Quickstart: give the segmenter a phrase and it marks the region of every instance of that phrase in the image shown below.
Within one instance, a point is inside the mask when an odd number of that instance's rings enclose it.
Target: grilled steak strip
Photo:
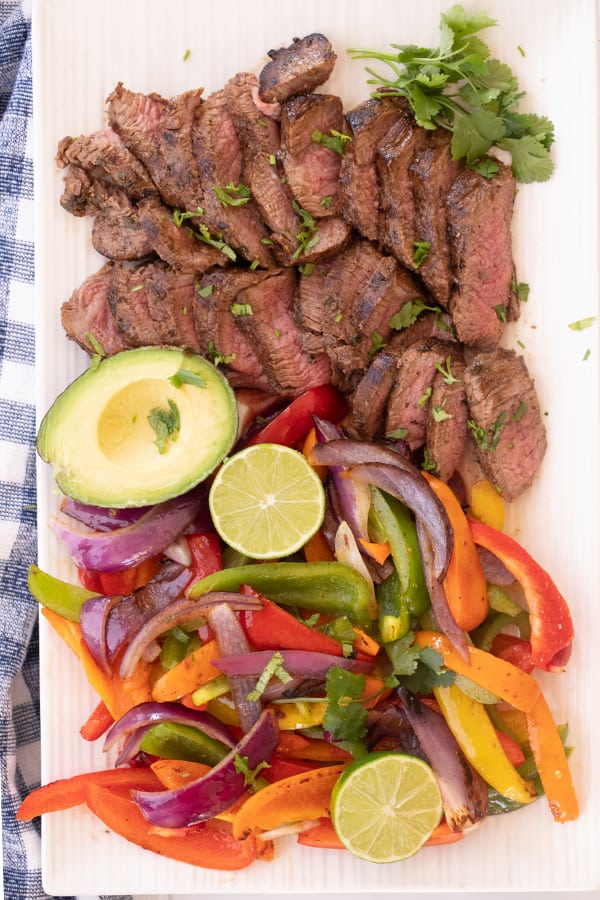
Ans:
[[[60,201],[61,207],[77,217],[108,213],[113,213],[118,216],[130,214],[135,207],[125,192],[114,186],[109,180],[96,179],[83,168],[78,165],[72,164],[68,168],[64,177],[64,186]]]
[[[449,192],[446,205],[455,281],[450,298],[449,306],[459,339],[467,345],[486,350],[494,350],[503,334],[505,322],[517,318],[519,313],[518,301],[513,292],[514,266],[512,257],[511,224],[515,192],[515,182],[509,167],[499,164],[502,168],[496,177],[488,179],[470,169],[464,169],[456,179]]]
[[[125,193],[131,200],[135,202],[153,194],[157,194],[157,189],[145,167],[128,149],[115,131],[108,128],[94,132],[90,135],[81,135],[76,138],[66,137],[59,142],[56,158],[57,165],[62,168],[69,166],[78,166],[85,170],[93,180],[107,182]]]
[[[218,249],[198,239],[195,235],[195,220],[186,221],[179,226],[174,222],[172,210],[153,197],[139,203],[138,212],[138,220],[156,254],[163,260],[175,268],[203,272],[211,268],[225,266],[229,259]]]
[[[109,306],[108,295],[115,264],[107,261],[100,270],[87,278],[61,306],[61,322],[68,337],[78,343],[90,356],[97,352],[98,344],[106,355],[112,355],[127,348],[128,344],[118,329]],[[90,339],[91,335],[95,344]]]
[[[383,436],[386,406],[393,386],[393,381],[396,359],[393,353],[385,349],[377,354],[358,383],[351,399],[351,417],[350,430],[352,435],[358,439],[372,441]]]
[[[514,500],[530,486],[542,460],[547,446],[546,432],[534,383],[527,369],[524,359],[511,350],[499,349],[488,353],[480,353],[472,359],[464,374],[464,379],[473,439],[475,443],[477,457],[488,477],[496,486],[505,500]]]
[[[268,50],[269,61],[261,71],[259,78],[261,100],[268,102],[283,102],[293,95],[312,92],[317,86],[325,83],[331,74],[337,57],[328,39],[322,34],[314,33],[299,39],[295,37],[290,47]]]
[[[274,266],[275,262],[268,243],[269,234],[261,219],[257,205],[252,198],[242,198],[240,205],[229,205],[220,201],[215,192],[215,188],[220,188],[234,201],[239,199],[235,193],[227,194],[226,190],[229,185],[239,187],[242,183],[243,162],[241,146],[222,90],[211,95],[198,109],[192,130],[193,147],[202,185],[202,207],[204,211],[203,219],[212,233],[222,235],[223,240],[249,261],[258,260],[259,265],[266,268]]]
[[[91,239],[93,245],[97,252],[110,259],[122,261],[126,260],[133,261],[145,259],[153,254],[153,246],[139,221],[136,213],[133,209],[130,213],[119,215],[112,213],[103,213],[96,216],[93,223]]]
[[[426,443],[428,462],[437,476],[443,481],[448,482],[461,463],[467,438],[467,422],[468,416],[465,389],[463,377],[466,366],[459,345],[455,343],[441,365],[444,371],[436,371],[432,385],[432,392],[429,407],[429,416],[426,427]]]

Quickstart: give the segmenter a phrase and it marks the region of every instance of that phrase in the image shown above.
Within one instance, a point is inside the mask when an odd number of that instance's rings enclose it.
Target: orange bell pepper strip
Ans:
[[[221,656],[215,639],[194,650],[172,668],[160,676],[155,682],[152,689],[152,698],[158,702],[164,702],[176,700],[192,692],[202,685],[207,683],[220,675],[220,671],[212,665],[212,661]]]
[[[146,790],[161,790],[163,785],[154,772],[148,767],[138,767],[136,768],[123,768],[103,770],[80,774],[67,778],[56,780],[40,787],[31,792],[24,800],[17,811],[16,818],[21,821],[27,821],[44,814],[68,809],[86,803],[86,788],[91,785],[102,787],[116,787]]]
[[[443,584],[448,604],[456,622],[462,630],[469,632],[482,623],[489,612],[486,581],[468,520],[456,496],[448,485],[429,473],[422,472],[434,492],[443,505],[448,515],[454,534],[454,546],[449,565]]]
[[[465,832],[461,831],[452,831],[444,818],[436,827],[433,832],[424,845],[425,847],[432,846],[439,846],[454,843],[461,840],[465,837]]]
[[[306,562],[327,562],[335,560],[335,555],[331,549],[321,529],[319,529],[308,541],[303,548]]]
[[[445,636],[435,632],[418,632],[414,638],[420,647],[429,646],[439,651],[447,668],[465,675],[477,684],[491,691],[525,714],[529,741],[540,778],[552,813],[556,821],[565,821],[578,818],[578,803],[565,752],[554,720],[539,686],[533,677],[510,663],[474,647],[469,647],[471,665],[466,664]]]
[[[100,701],[80,729],[80,735],[84,740],[93,741],[97,739],[105,733],[114,721],[113,717],[105,704],[104,699]]]
[[[154,578],[160,567],[160,555],[144,561],[138,565],[118,572],[100,572],[78,568],[79,580],[84,588],[109,596],[120,595],[124,596],[132,594],[136,590],[145,585]]]
[[[330,817],[321,817],[318,824],[298,834],[297,841],[299,845],[323,849],[337,849],[341,850],[345,849],[344,845],[338,837]]]
[[[237,870],[245,868],[258,857],[258,841],[251,835],[245,840],[235,840],[228,825],[211,820],[197,827],[193,826],[166,834],[153,832],[136,803],[126,795],[113,790],[91,784],[86,790],[86,802],[89,809],[112,831],[129,841],[145,849],[166,857],[200,867],[221,870]]]
[[[205,764],[193,761],[169,759],[158,759],[151,763],[150,767],[163,786],[169,790],[179,788],[184,786],[192,781],[204,776],[210,771],[211,767]]]
[[[346,766],[342,764],[319,768],[272,783],[249,797],[236,814],[233,824],[233,835],[237,838],[242,838],[253,832],[258,833],[272,829],[284,823],[318,819],[330,815],[331,794],[334,786]]]
[[[351,755],[347,751],[324,739],[314,738],[309,739],[293,732],[281,732],[277,751],[288,758],[326,762],[340,762],[352,759]]]
[[[150,666],[142,660],[139,661],[132,675],[128,678],[123,678],[114,672],[110,675],[106,673],[97,665],[83,641],[79,624],[68,620],[49,609],[42,608],[41,613],[80,660],[87,679],[91,686],[104,701],[112,717],[116,720],[132,707],[152,699],[149,683]]]
[[[548,671],[560,671],[568,660],[574,635],[572,618],[566,601],[549,575],[513,538],[483,523],[471,521],[470,526],[475,543],[494,553],[521,585],[529,611],[531,627],[531,659],[535,666]]]

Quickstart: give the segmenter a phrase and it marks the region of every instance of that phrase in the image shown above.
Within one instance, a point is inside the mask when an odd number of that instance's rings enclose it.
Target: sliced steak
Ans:
[[[415,235],[415,205],[410,167],[417,153],[421,152],[425,144],[427,132],[415,124],[413,119],[408,114],[404,114],[396,121],[378,144],[377,159],[377,168],[380,195],[379,238],[381,245],[386,251],[392,253],[406,268],[413,268]]]
[[[260,282],[241,291],[236,297],[243,310],[237,320],[257,351],[272,390],[287,395],[297,395],[311,387],[330,382],[331,376],[330,364],[327,355],[322,353],[313,358],[302,348],[300,331],[294,319],[294,306],[297,276],[294,269],[283,269],[268,272]]]
[[[524,359],[511,350],[499,349],[488,353],[480,353],[472,359],[464,374],[464,380],[469,411],[471,432],[475,441],[477,457],[487,475],[506,501],[512,501],[530,486],[544,456],[547,444],[546,433],[534,382],[527,369]]]
[[[363,286],[356,300],[354,311],[355,320],[360,334],[371,344],[374,335],[378,335],[377,339],[386,342],[394,332],[392,321],[394,316],[401,311],[405,304],[418,298],[423,291],[411,273],[402,268],[392,256],[380,255],[380,260],[368,283]]]
[[[107,128],[88,135],[81,135],[76,138],[66,137],[60,141],[56,158],[59,167],[78,166],[85,170],[95,181],[105,181],[122,191],[134,202],[157,193],[157,189],[144,165],[134,156],[114,130]]]
[[[144,164],[165,203],[176,208],[192,211],[200,207],[202,198],[199,175],[193,150],[191,132],[196,111],[201,102],[201,89],[186,92],[167,100],[155,93],[149,95],[128,91],[120,82],[107,99],[109,123],[121,138],[126,147]]]
[[[383,348],[375,357],[358,383],[351,399],[351,422],[349,428],[351,435],[360,440],[372,441],[383,436],[387,403],[393,386],[396,361],[395,355]]]
[[[414,322],[403,328],[394,331],[387,343],[388,349],[398,357],[410,344],[422,343],[429,338],[438,338],[445,341],[454,340],[449,314],[440,312],[427,311],[420,313]]]
[[[461,167],[461,163],[453,160],[451,153],[451,136],[442,129],[427,133],[424,149],[417,153],[410,169],[413,186],[415,217],[415,241],[428,244],[427,256],[419,267],[419,275],[435,299],[443,305],[447,305],[450,295],[451,277],[450,249],[447,234],[446,209],[445,202],[447,194]]]
[[[342,134],[345,123],[341,98],[330,94],[309,94],[291,98],[282,106],[281,133],[283,164],[290,189],[298,204],[315,218],[333,215],[336,207],[339,173],[343,155],[319,141],[335,138],[334,132]]]
[[[376,242],[379,232],[379,191],[376,162],[378,144],[400,116],[404,107],[399,101],[392,99],[368,99],[346,115],[347,126],[352,139],[348,142],[340,170],[340,183],[338,191],[338,201],[340,210],[348,222],[365,237]]]
[[[314,228],[311,228],[306,249],[299,253],[295,253],[292,261],[300,266],[309,263],[315,263],[320,260],[325,260],[326,264],[334,256],[340,253],[352,238],[352,230],[346,221],[339,217],[332,217],[324,219],[314,220]]]
[[[156,323],[150,314],[148,305],[147,284],[149,273],[147,266],[125,266],[121,264],[115,264],[108,290],[108,302],[117,328],[128,347],[157,346],[162,343],[160,325]]]
[[[200,343],[196,332],[193,314],[193,306],[196,295],[196,274],[192,271],[185,272],[175,270],[160,261],[145,268],[144,283],[148,312],[158,331],[161,343],[178,347],[195,352],[200,352]]]
[[[69,338],[77,342],[90,356],[97,352],[99,345],[105,354],[110,356],[127,348],[128,344],[118,330],[108,302],[108,295],[115,264],[108,261],[100,270],[87,278],[61,306],[61,322]]]
[[[514,269],[511,238],[511,224],[515,192],[515,181],[509,167],[501,165],[498,176],[489,179],[467,168],[459,174],[449,192],[446,205],[454,268],[454,284],[449,304],[458,337],[464,344],[485,350],[494,350],[503,334],[505,322],[517,318],[519,311],[517,298],[513,294]]]
[[[118,215],[110,213],[103,213],[96,216],[93,223],[91,237],[94,248],[102,255],[110,259],[121,261],[126,260],[133,261],[146,259],[153,254],[153,246],[137,217],[135,210],[123,215]]]
[[[211,268],[226,266],[229,260],[221,251],[199,239],[196,235],[200,234],[194,226],[195,220],[184,221],[179,227],[174,221],[172,210],[153,197],[139,203],[138,212],[138,220],[156,254],[163,260],[175,268],[203,272]]]
[[[385,430],[386,435],[401,430],[407,431],[405,438],[411,450],[415,451],[425,443],[428,422],[430,415],[432,391],[438,365],[443,363],[449,354],[454,355],[456,346],[455,342],[431,338],[424,342],[411,344],[398,358],[394,385],[388,403]]]
[[[70,165],[64,177],[64,186],[60,201],[61,207],[77,217],[93,216],[99,213],[113,213],[117,215],[129,214],[133,208],[132,202],[123,191],[113,185],[108,181],[94,178],[78,165]]]
[[[254,100],[257,94],[257,80],[255,75],[248,73],[239,73],[227,82],[224,88],[224,96],[243,150],[243,163],[242,180],[249,188],[258,205],[265,224],[272,233],[272,238],[279,248],[282,259],[291,262],[298,247],[298,234],[300,230],[300,220],[293,207],[289,189],[283,181],[284,173],[278,159],[280,144],[279,124],[261,109]]]
[[[314,33],[301,38],[295,38],[290,46],[268,51],[270,62],[265,65],[259,76],[260,94],[261,99],[269,103],[276,102],[283,102],[294,95],[312,92],[317,87],[327,81],[334,67],[336,56],[328,39],[322,34]]]
[[[203,194],[202,207],[204,211],[203,220],[213,233],[222,235],[224,241],[231,246],[249,261],[258,260],[259,265],[266,268],[275,265],[273,257],[267,242],[269,234],[260,216],[259,210],[252,197],[238,197],[235,191],[227,191],[227,187],[239,188],[242,183],[243,161],[241,145],[228,110],[224,92],[220,91],[213,94],[198,108],[192,131],[193,146],[202,184]],[[225,201],[218,200],[216,189],[221,191]]]
[[[192,308],[196,331],[200,342],[201,351],[216,364],[222,366],[231,384],[236,387],[253,387],[268,390],[269,384],[255,346],[240,326],[238,314],[242,304],[235,305],[238,296],[243,289],[259,284],[266,276],[266,272],[238,269],[230,269],[206,274],[198,282]]]
[[[466,366],[458,344],[454,344],[454,351],[450,351],[434,376],[426,432],[426,443],[428,462],[437,476],[445,482],[449,481],[461,463],[467,438],[467,405],[463,377]]]

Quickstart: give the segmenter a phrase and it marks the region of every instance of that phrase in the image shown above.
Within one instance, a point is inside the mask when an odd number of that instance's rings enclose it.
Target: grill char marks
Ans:
[[[98,349],[90,339],[90,334],[106,355],[112,355],[127,348],[127,343],[117,327],[111,312],[108,300],[108,292],[115,263],[107,262],[100,270],[87,278],[61,306],[61,322],[68,336],[79,344],[88,354],[93,355]]]
[[[92,243],[97,252],[110,259],[135,261],[144,259],[153,255],[153,245],[140,223],[134,209],[130,213],[119,215],[108,213],[96,215],[92,228]]]
[[[512,255],[511,224],[515,192],[515,181],[509,168],[500,164],[500,173],[494,178],[488,179],[469,169],[463,170],[452,185],[446,204],[450,238],[454,264],[454,283],[449,304],[458,337],[463,343],[485,350],[493,350],[502,336],[505,322],[516,319],[519,313],[518,301],[513,293],[512,284],[515,279]]]
[[[472,359],[464,375],[465,388],[471,417],[478,431],[474,432],[477,457],[487,475],[507,501],[513,500],[530,486],[546,450],[546,432],[533,380],[527,370],[524,359],[510,350],[498,349],[489,353],[480,353]]]
[[[300,39],[295,38],[289,47],[268,51],[269,61],[262,70],[259,77],[261,99],[268,103],[282,102],[295,95],[312,92],[316,88],[326,82],[334,68],[336,55],[329,40],[323,34],[313,33]]]
[[[242,149],[227,104],[224,92],[220,91],[213,94],[198,108],[192,131],[193,148],[200,175],[203,190],[202,207],[204,211],[203,219],[212,233],[223,235],[223,240],[241,254],[248,261],[258,260],[260,266],[266,268],[274,265],[273,255],[267,243],[268,232],[261,219],[258,208],[252,198],[246,198],[238,205],[223,203],[217,197],[214,187],[223,189],[234,202],[239,199],[234,192],[227,193],[226,189],[228,185],[238,186],[242,185],[243,169]]]
[[[370,99],[361,104],[346,115],[348,129],[352,139],[348,142],[340,170],[339,207],[347,221],[362,235],[370,240],[377,241],[379,234],[379,189],[376,162],[378,144],[401,115],[404,108],[400,102],[390,99]]]

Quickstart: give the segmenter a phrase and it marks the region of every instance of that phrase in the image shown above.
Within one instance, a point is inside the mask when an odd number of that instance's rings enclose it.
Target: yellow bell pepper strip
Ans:
[[[476,482],[471,488],[469,498],[469,512],[471,517],[475,519],[503,531],[505,516],[505,504],[498,490],[489,480],[484,478]]]
[[[131,676],[125,679],[116,674],[117,670],[110,675],[101,670],[92,657],[83,640],[79,624],[66,619],[44,606],[41,611],[43,615],[79,659],[87,679],[91,686],[102,699],[111,715],[116,720],[132,707],[151,699],[149,680],[150,665],[142,660],[138,662]]]
[[[534,665],[546,671],[559,671],[563,669],[569,657],[574,635],[574,628],[569,608],[566,601],[548,574],[516,540],[484,523],[471,521],[470,526],[476,544],[485,548],[497,556],[522,587],[529,611],[531,627],[531,658]]]
[[[448,485],[429,473],[422,472],[432,489],[444,506],[454,533],[454,546],[449,565],[443,584],[449,607],[459,627],[464,631],[469,632],[481,624],[485,619],[489,610],[486,581],[467,518],[456,496]]]
[[[221,655],[218,648],[216,640],[212,640],[191,652],[180,662],[157,679],[152,688],[152,698],[159,703],[178,699],[220,675],[220,672],[210,663]]]
[[[469,697],[454,684],[446,687],[434,687],[434,694],[449,727],[466,758],[487,783],[500,793],[512,800],[524,804],[528,803],[536,798],[535,785],[524,780],[509,761],[483,705]]]
[[[330,816],[330,804],[333,787],[346,766],[342,764],[320,768],[274,782],[248,798],[238,811],[233,822],[233,837],[241,839],[251,834],[270,830],[284,823],[312,820]]]
[[[188,589],[189,599],[195,599],[210,591],[238,591],[243,584],[250,585],[254,590],[284,606],[289,606],[317,611],[332,617],[347,616],[351,622],[369,631],[372,625],[370,588],[364,577],[351,567],[337,562],[274,562],[259,565],[253,564],[218,571],[197,582]]]
[[[517,709],[525,713],[529,740],[539,774],[552,814],[557,821],[565,821],[576,818],[578,814],[578,805],[565,751],[556,725],[539,686],[533,677],[510,663],[474,647],[469,647],[470,666],[454,649],[445,636],[435,632],[418,632],[414,638],[420,647],[429,646],[441,653],[445,665],[452,670],[464,674],[474,682],[490,690]]]

